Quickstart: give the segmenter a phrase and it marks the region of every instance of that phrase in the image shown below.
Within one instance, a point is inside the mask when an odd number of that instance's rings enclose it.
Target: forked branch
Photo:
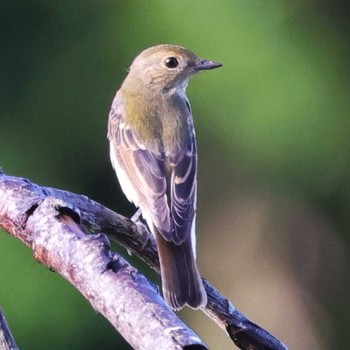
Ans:
[[[139,349],[206,349],[207,347],[195,333],[191,330],[165,305],[156,288],[142,275],[122,258],[111,252],[108,241],[102,232],[147,263],[150,267],[159,272],[159,264],[155,241],[145,226],[138,222],[134,222],[116,213],[85,196],[51,188],[38,186],[27,179],[9,176],[0,173],[0,227],[18,238],[33,250],[36,259],[62,275],[82,293],[96,310],[105,316],[133,347]],[[220,326],[240,349],[288,349],[285,345],[266,331],[250,321],[210,284],[204,279],[204,283],[208,296],[208,304],[202,311]],[[91,236],[87,233],[98,233]]]

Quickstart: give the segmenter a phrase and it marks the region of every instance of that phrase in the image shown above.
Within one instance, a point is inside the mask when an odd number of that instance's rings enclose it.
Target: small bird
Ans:
[[[168,305],[175,310],[179,310],[186,304],[195,309],[203,307],[207,304],[207,297],[196,262],[196,233],[195,226],[197,191],[197,149],[195,133],[190,104],[186,94],[186,89],[192,76],[199,72],[220,67],[220,63],[199,58],[195,54],[181,46],[173,45],[158,45],[142,51],[134,60],[125,79],[115,97],[110,110],[108,125],[108,137],[110,144],[110,159],[122,189],[128,199],[141,209],[142,215],[156,239],[160,262],[163,296]]]

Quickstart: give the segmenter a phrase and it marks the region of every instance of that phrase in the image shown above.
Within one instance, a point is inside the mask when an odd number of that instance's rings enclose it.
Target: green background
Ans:
[[[110,165],[106,132],[109,106],[133,59],[143,48],[162,43],[182,44],[202,57],[222,62],[223,68],[196,76],[188,89],[196,124],[200,162],[198,205],[198,252],[202,273],[255,322],[268,329],[294,349],[344,349],[350,341],[349,259],[350,201],[350,144],[349,5],[342,1],[175,1],[36,1],[2,0],[0,6],[0,164],[7,174],[26,177],[37,183],[84,194],[125,215],[131,215],[134,210],[121,193]],[[0,304],[21,349],[126,349],[130,348],[106,321],[62,278],[35,262],[29,249],[4,232],[0,232]],[[213,349],[234,348],[222,333],[199,312],[186,310],[180,313]],[[149,268],[128,257],[148,276]]]

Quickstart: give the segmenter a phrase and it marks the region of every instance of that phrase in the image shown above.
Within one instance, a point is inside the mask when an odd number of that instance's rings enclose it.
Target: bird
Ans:
[[[107,137],[109,141],[111,162],[116,174],[122,190],[128,199],[138,207],[151,232],[155,237],[159,257],[163,296],[167,304],[174,310],[179,310],[186,305],[194,309],[203,308],[207,303],[207,296],[196,261],[196,213],[197,191],[197,172],[198,162],[196,138],[191,107],[185,92],[190,80],[196,73],[221,67],[221,63],[200,58],[192,52],[182,46],[167,44],[162,44],[145,49],[134,59],[122,84],[115,96],[109,112]]]

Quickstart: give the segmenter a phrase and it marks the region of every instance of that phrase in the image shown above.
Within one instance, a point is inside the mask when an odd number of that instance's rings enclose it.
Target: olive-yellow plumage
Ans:
[[[121,186],[128,199],[141,209],[143,216],[156,239],[160,259],[163,294],[166,301],[173,309],[180,309],[186,304],[194,308],[204,307],[208,301],[196,263],[195,226],[197,187],[197,151],[195,133],[190,105],[186,95],[186,88],[192,76],[199,71],[221,67],[220,63],[201,59],[185,48],[174,45],[159,45],[147,49],[137,56],[130,67],[129,73],[116,95],[112,105],[109,117],[108,132],[111,160]]]

